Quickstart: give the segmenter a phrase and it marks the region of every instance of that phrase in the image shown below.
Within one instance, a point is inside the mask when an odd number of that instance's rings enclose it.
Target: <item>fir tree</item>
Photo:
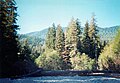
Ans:
[[[79,19],[76,20],[77,30],[76,29],[77,33],[76,35],[77,37],[77,46],[76,47],[80,53],[82,51],[81,46],[82,46],[81,43],[81,39],[80,41],[82,32],[81,30],[81,26],[79,20]]]
[[[18,46],[18,43],[16,39],[18,38],[17,35],[18,25],[16,25],[16,21],[17,13],[16,14],[17,7],[15,6],[16,4],[14,0],[0,0],[0,76],[2,77],[6,76],[10,76],[14,74],[14,70],[13,65],[18,59],[18,54],[17,56],[18,50],[19,50],[17,46]]]
[[[55,25],[53,23],[53,27],[50,27],[48,30],[48,32],[46,38],[45,45],[46,43],[46,48],[49,49],[55,49],[55,45],[56,33]]]
[[[99,55],[98,49],[99,51],[100,40],[98,34],[97,23],[96,25],[95,15],[93,13],[92,18],[90,24],[89,32],[89,36],[91,41],[90,44],[91,44],[90,47],[91,48],[90,51],[91,52],[89,56],[92,58],[98,58],[98,53]]]
[[[60,25],[57,26],[56,37],[56,50],[59,52],[63,52],[64,51],[64,47],[65,43],[64,41],[65,37],[64,39],[64,33]]]
[[[83,44],[83,48],[82,49],[83,53],[87,54],[88,56],[90,53],[90,45],[91,41],[90,43],[89,30],[89,25],[88,21],[87,21],[84,28],[83,38],[82,42]]]
[[[72,50],[79,50],[79,46],[80,48],[79,44],[80,46],[80,36],[81,32],[80,28],[80,24],[78,20],[79,19],[75,20],[74,19],[73,17],[70,23],[66,32],[66,41],[65,39],[66,48]]]

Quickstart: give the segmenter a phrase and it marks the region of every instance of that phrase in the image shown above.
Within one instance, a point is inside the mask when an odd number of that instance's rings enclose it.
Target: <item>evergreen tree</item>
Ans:
[[[16,4],[14,0],[0,0],[0,77],[10,76],[14,74],[14,70],[13,65],[18,59],[18,54],[17,56],[18,50],[19,50],[17,46],[18,43],[16,39],[17,39],[17,35],[18,25],[16,25],[16,21],[17,13],[16,14],[17,7],[15,6]]]
[[[64,33],[60,25],[57,26],[56,37],[56,50],[59,52],[63,52],[64,51],[64,47],[65,43],[64,41],[65,37],[64,39]]]
[[[66,32],[66,37],[65,42],[66,46],[64,46],[68,49],[73,50],[79,50],[80,48],[79,49],[80,45],[79,47],[80,43],[80,36],[81,32],[80,28],[80,24],[78,20],[79,19],[75,20],[74,19],[73,17],[70,23]]]
[[[82,46],[81,43],[81,39],[80,41],[82,32],[81,30],[81,26],[79,20],[80,19],[76,19],[77,31],[76,29],[77,33],[76,35],[77,37],[77,46],[76,46],[79,52],[80,52],[82,51],[81,46]]]
[[[89,56],[92,58],[98,58],[99,51],[98,53],[100,41],[98,34],[97,23],[96,25],[95,15],[93,13],[92,18],[90,24],[89,33],[90,41],[91,39],[90,45],[91,43],[90,48],[91,48],[90,51],[91,52]]]
[[[91,41],[90,43],[89,30],[89,25],[88,21],[87,21],[84,28],[83,39],[82,41],[83,45],[82,52],[88,55],[90,54],[90,45]]]
[[[91,19],[89,31],[89,35],[91,39],[97,39],[98,37],[98,33],[97,26],[96,22],[95,15],[93,14]]]
[[[46,43],[46,48],[49,49],[55,49],[55,45],[56,33],[55,25],[53,23],[53,27],[50,27],[48,30],[48,32],[46,38],[45,45]]]
[[[80,51],[81,51],[81,43],[80,38],[81,32],[80,27],[81,29],[80,23],[77,18],[77,20],[73,20],[75,19],[73,17],[71,21],[69,24],[67,29],[65,33],[65,50],[62,54],[64,61],[67,65],[66,64],[67,69],[70,69],[71,67],[70,56],[71,58],[71,52],[74,53],[75,56],[77,52]]]

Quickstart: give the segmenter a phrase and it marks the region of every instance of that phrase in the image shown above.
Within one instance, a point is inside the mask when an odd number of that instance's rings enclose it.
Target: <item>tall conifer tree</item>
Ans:
[[[80,43],[80,36],[81,32],[80,27],[81,27],[79,22],[78,19],[76,20],[75,21],[73,17],[69,25],[68,24],[68,28],[66,32],[66,37],[65,44],[66,42],[66,47],[72,50],[75,49],[73,50],[77,49],[78,50],[80,46],[79,47]]]
[[[46,43],[46,48],[51,49],[55,49],[55,45],[56,33],[56,29],[54,23],[53,26],[48,29],[48,32],[46,38],[45,45]]]
[[[56,50],[60,52],[63,52],[64,50],[65,41],[64,43],[65,39],[64,41],[65,38],[64,37],[64,33],[61,26],[59,25],[57,26],[56,35]]]
[[[16,25],[16,21],[17,13],[16,14],[17,7],[15,6],[16,4],[14,0],[0,0],[0,75],[1,77],[10,76],[14,74],[14,70],[13,65],[18,59],[18,55],[17,55],[19,48],[18,50],[18,45],[16,44],[18,44],[16,39],[18,38],[17,35],[18,25]]]
[[[83,38],[82,43],[83,41],[83,48],[82,49],[83,53],[88,54],[89,56],[90,52],[90,47],[91,43],[90,45],[91,41],[90,43],[89,30],[89,25],[88,21],[87,21],[84,28]]]
[[[98,34],[98,28],[97,30],[98,27],[96,23],[95,15],[93,14],[91,19],[89,31],[89,36],[91,41],[90,44],[91,44],[90,47],[91,48],[90,51],[91,52],[90,55],[91,58],[96,58],[97,57],[98,59],[98,53],[100,41]]]

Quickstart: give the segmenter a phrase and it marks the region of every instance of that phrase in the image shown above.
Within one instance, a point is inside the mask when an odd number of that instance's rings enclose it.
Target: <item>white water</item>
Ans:
[[[45,76],[47,77],[33,77],[18,79],[10,79],[8,78],[4,79],[0,79],[0,83],[120,83],[120,79],[118,78],[107,77],[97,76],[51,76],[53,77],[49,76]]]

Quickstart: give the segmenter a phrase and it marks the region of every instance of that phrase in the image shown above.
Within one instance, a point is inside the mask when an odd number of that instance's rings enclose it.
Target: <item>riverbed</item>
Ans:
[[[0,83],[120,83],[120,78],[107,77],[99,76],[43,76],[41,77],[30,77],[22,78],[14,79],[6,78],[0,79]]]

